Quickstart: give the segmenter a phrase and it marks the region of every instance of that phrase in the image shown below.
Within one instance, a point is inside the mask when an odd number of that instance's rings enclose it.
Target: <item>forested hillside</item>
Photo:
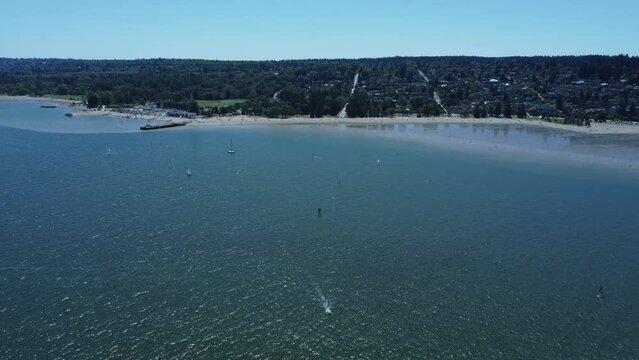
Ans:
[[[163,59],[126,60],[18,59],[0,59],[0,93],[12,95],[54,96],[63,97],[82,96],[88,107],[107,106],[127,106],[152,103],[162,107],[175,107],[207,115],[238,113],[276,117],[308,114],[313,117],[336,116],[347,103],[346,114],[352,117],[372,117],[411,114],[421,116],[439,116],[452,115],[482,117],[488,116],[561,118],[568,123],[586,124],[590,121],[616,120],[639,121],[639,58],[624,56],[581,56],[577,57],[520,57],[498,58],[460,57],[408,57],[365,59],[271,61],[219,61]],[[356,74],[359,79],[353,88]]]

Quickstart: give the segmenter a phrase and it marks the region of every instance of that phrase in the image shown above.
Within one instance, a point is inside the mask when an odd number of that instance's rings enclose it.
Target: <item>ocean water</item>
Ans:
[[[541,128],[449,125],[372,127],[312,126],[221,127],[148,132],[134,132],[139,123],[106,119],[65,119],[63,109],[40,109],[29,103],[0,103],[0,359],[174,359],[319,358],[450,359],[634,359],[639,357],[639,214],[638,138],[629,137],[585,137]],[[325,314],[322,297],[332,300],[333,314]],[[600,284],[605,288],[605,299],[595,297]],[[225,153],[232,138],[236,155]]]

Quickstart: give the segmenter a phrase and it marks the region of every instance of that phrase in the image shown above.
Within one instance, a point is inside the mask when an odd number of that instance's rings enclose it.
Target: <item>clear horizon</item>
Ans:
[[[367,57],[341,57],[321,58],[317,57],[311,58],[293,58],[271,59],[222,59],[200,58],[159,57],[120,58],[83,58],[61,57],[18,57],[0,56],[0,58],[7,59],[18,59],[22,60],[35,59],[40,59],[44,60],[48,59],[65,60],[90,61],[125,61],[148,60],[160,59],[161,60],[181,60],[233,62],[244,62],[297,61],[336,60],[384,59],[397,58],[434,58],[457,57],[479,58],[492,59],[513,58],[520,57],[524,58],[545,57],[571,57],[594,56],[614,57],[617,56],[627,56],[633,58],[639,57],[639,55],[625,54],[596,54],[572,54],[550,55],[515,55],[493,56],[467,55],[401,55],[389,56]]]
[[[639,31],[639,24],[633,19],[639,11],[639,2],[615,0],[603,4],[599,1],[587,0],[576,5],[572,2],[543,0],[513,3],[501,0],[488,0],[480,4],[456,0],[439,3],[427,3],[415,0],[384,1],[328,0],[322,2],[274,0],[267,3],[254,0],[227,2],[196,0],[187,5],[178,6],[168,1],[157,1],[151,6],[137,0],[96,3],[89,6],[79,0],[71,0],[62,5],[39,0],[6,3],[0,17],[0,57],[11,58],[133,59],[168,58],[174,59],[245,60],[353,59],[404,56],[478,56],[483,57],[593,55],[639,55],[634,37]]]

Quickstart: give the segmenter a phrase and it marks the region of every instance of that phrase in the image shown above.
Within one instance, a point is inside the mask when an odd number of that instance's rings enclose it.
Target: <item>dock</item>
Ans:
[[[166,128],[177,127],[186,125],[190,122],[186,121],[182,121],[184,122],[171,122],[160,124],[155,125],[147,124],[143,126],[140,127],[140,130],[154,130]]]

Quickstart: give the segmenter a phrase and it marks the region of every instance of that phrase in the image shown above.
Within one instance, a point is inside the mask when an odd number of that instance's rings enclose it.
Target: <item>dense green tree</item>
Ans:
[[[106,106],[108,106],[114,103],[114,97],[112,92],[110,91],[99,91],[97,95],[98,95],[100,104]]]
[[[334,116],[338,114],[342,109],[347,100],[347,97],[333,93],[329,95],[326,99],[326,103],[324,109],[324,114],[327,115]]]
[[[508,98],[506,98],[504,104],[504,117],[507,118],[511,118],[512,116],[512,109],[511,104]]]
[[[633,121],[637,121],[637,112],[636,107],[633,103],[631,106],[630,104],[627,114],[628,120]]]
[[[369,110],[369,116],[372,117],[379,117],[383,116],[382,103],[379,101],[373,101],[370,103]]]
[[[418,110],[422,108],[425,102],[425,99],[422,97],[413,97],[410,99],[410,103],[411,109],[416,110]]]
[[[478,104],[475,104],[473,107],[473,117],[476,118],[480,118],[481,116],[481,110]]]
[[[346,110],[348,117],[355,118],[368,116],[368,111],[370,103],[370,98],[367,92],[359,90],[354,93],[351,97],[347,105]]]
[[[94,93],[88,93],[86,99],[87,97],[87,107],[90,108],[95,108],[99,106],[100,104],[100,100],[98,96]]]
[[[279,100],[283,102],[287,102],[293,104],[302,104],[305,100],[305,95],[304,91],[300,88],[296,86],[292,85],[288,85],[281,89],[279,96]]]
[[[428,117],[432,115],[432,111],[431,107],[429,103],[425,104],[424,104],[421,110],[421,115]]]
[[[198,114],[200,111],[199,105],[198,105],[197,101],[193,100],[190,100],[188,103],[186,111]]]
[[[281,104],[281,103],[273,106],[269,108],[267,115],[269,117],[274,118],[289,117],[295,115],[295,110],[291,105],[287,104]]]
[[[565,110],[564,107],[564,102],[563,98],[560,93],[556,98],[555,105],[557,109],[558,110],[563,112]]]
[[[517,115],[515,115],[519,118],[526,118],[526,109],[524,104],[519,104],[517,108]]]
[[[62,84],[57,87],[55,94],[60,95],[66,95],[68,94],[68,90],[67,86]]]
[[[310,92],[308,103],[309,101],[309,106],[310,114],[311,118],[319,118],[323,116],[325,112],[327,92],[323,90],[316,89]]]
[[[492,114],[491,115],[495,117],[498,117],[502,115],[502,107],[501,102],[496,102],[493,108]]]
[[[442,113],[441,105],[440,107],[439,104],[437,104],[433,102],[432,104],[431,102],[432,115],[436,116],[440,116]]]

